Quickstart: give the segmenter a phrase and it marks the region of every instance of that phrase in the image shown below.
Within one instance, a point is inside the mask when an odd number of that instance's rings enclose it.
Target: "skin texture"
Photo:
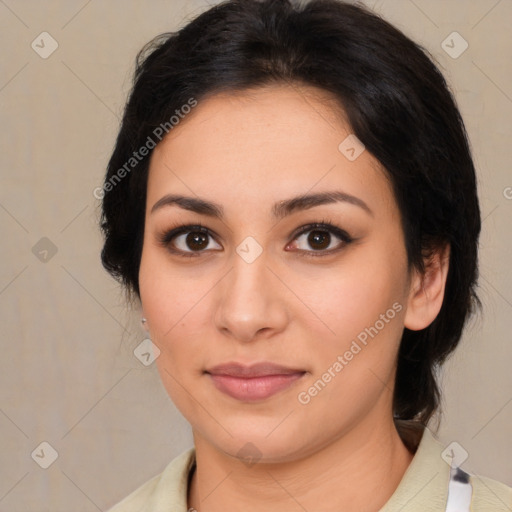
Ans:
[[[392,424],[392,400],[397,352],[403,328],[420,329],[429,325],[441,309],[447,270],[447,252],[435,256],[425,277],[408,268],[400,215],[385,173],[367,150],[350,162],[337,147],[351,132],[341,112],[327,95],[313,88],[283,85],[212,97],[201,102],[152,152],[149,174],[144,241],[139,278],[142,308],[152,339],[162,352],[155,362],[169,396],[192,426],[198,463],[189,488],[189,505],[201,512],[233,510],[300,511],[378,510],[392,495],[412,458]],[[239,401],[218,390],[205,370],[215,365],[234,361],[246,364],[268,361],[306,372],[288,388],[264,400],[253,402]],[[340,190],[364,200],[373,214],[354,204],[339,202],[299,210],[278,221],[271,216],[272,204],[298,195]],[[211,230],[201,254],[188,258],[173,254],[158,238],[176,226],[199,223]],[[299,393],[308,390],[350,347],[359,334],[380,320],[395,303],[395,315],[347,362],[306,405],[298,400]],[[213,218],[171,205],[150,212],[155,202],[168,193],[204,198],[224,207],[224,219]],[[329,222],[345,231],[355,240],[345,245],[335,234],[327,234],[327,256],[306,256],[316,250],[307,240],[311,231],[294,238],[297,229],[311,222]],[[251,264],[235,250],[250,235],[263,251]],[[186,233],[173,239],[173,247],[191,253],[194,247],[186,244]],[[252,451],[256,447],[257,464],[247,464],[243,459]]]

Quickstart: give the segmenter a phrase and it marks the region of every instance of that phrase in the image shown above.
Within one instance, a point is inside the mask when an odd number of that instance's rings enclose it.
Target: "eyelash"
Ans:
[[[298,254],[303,257],[323,257],[331,255],[339,251],[344,247],[355,240],[345,231],[335,225],[328,219],[324,219],[320,222],[316,222],[305,225],[298,229],[293,235],[292,242],[303,234],[315,230],[327,232],[334,235],[341,240],[340,247],[326,251],[326,250],[311,251],[297,250]],[[201,233],[206,235],[213,236],[209,229],[200,223],[195,224],[184,225],[173,228],[164,232],[158,236],[158,240],[161,245],[166,248],[172,253],[186,258],[199,256],[206,251],[195,251],[185,252],[171,248],[171,243],[174,238],[182,234],[193,232]]]

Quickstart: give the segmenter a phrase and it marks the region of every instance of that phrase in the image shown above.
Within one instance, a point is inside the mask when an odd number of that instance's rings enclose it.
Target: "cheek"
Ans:
[[[314,337],[309,350],[312,374],[301,390],[303,394],[298,399],[301,404],[306,400],[311,400],[309,412],[317,411],[318,415],[328,417],[335,425],[356,417],[372,409],[382,393],[390,393],[393,386],[397,354],[403,329],[403,317],[405,308],[390,292],[391,287],[386,287],[386,296],[372,280],[367,287],[363,286],[354,293],[348,286],[342,289],[334,286],[331,290],[331,300],[324,299],[324,313],[330,308],[324,318],[336,335]],[[378,290],[380,294],[373,294]]]
[[[328,407],[328,403],[343,403],[343,412],[362,407],[361,399],[369,406],[383,390],[385,386],[392,386],[398,348],[403,330],[403,319],[405,312],[405,300],[406,260],[404,254],[383,251],[381,247],[360,251],[352,258],[347,258],[336,268],[328,271],[329,279],[318,275],[316,279],[309,279],[301,285],[308,291],[308,305],[322,320],[312,337],[314,348],[312,360],[313,374],[308,385],[318,382],[323,398],[316,400],[317,407]],[[326,380],[330,382],[324,389],[323,384]]]
[[[351,261],[346,260],[335,268],[316,272],[315,276],[302,277],[302,282],[297,282],[297,288],[303,291],[304,301],[317,318],[322,320],[318,328],[336,343],[336,340],[347,340],[355,337],[366,328],[374,325],[379,319],[381,315],[392,309],[389,315],[395,319],[396,308],[392,310],[393,303],[399,303],[403,309],[405,268],[399,263],[391,264],[386,257],[376,258],[370,255],[369,259],[359,255]]]
[[[203,309],[206,302],[202,300],[214,283],[211,277],[207,278],[191,274],[170,265],[164,253],[150,247],[143,251],[139,274],[139,284],[142,304],[150,329],[151,335],[157,340],[170,345],[173,340],[183,335],[183,329],[187,330],[187,337],[191,334],[190,329],[200,329],[199,325],[191,319],[206,318]]]

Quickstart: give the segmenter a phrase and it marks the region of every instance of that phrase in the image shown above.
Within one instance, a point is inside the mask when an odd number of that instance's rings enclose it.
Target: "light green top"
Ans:
[[[417,450],[411,462],[394,493],[379,512],[446,512],[450,475],[450,465],[440,456],[445,447],[435,438],[429,430],[425,429]],[[188,475],[195,462],[195,450],[191,448],[172,460],[162,473],[150,479],[107,512],[187,512]],[[512,488],[492,479],[470,474],[470,482],[473,488],[471,503],[471,512],[512,512]]]

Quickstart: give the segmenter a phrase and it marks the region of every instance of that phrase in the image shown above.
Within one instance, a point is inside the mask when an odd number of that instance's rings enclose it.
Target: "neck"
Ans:
[[[189,507],[201,512],[217,512],[228,510],[242,510],[252,512],[264,510],[268,512],[287,510],[317,510],[319,506],[324,512],[371,510],[379,510],[388,500],[396,489],[413,457],[401,439],[391,417],[387,423],[368,421],[306,458],[282,463],[259,463],[249,467],[240,461],[219,451],[200,436],[194,433],[197,467],[189,487]]]

